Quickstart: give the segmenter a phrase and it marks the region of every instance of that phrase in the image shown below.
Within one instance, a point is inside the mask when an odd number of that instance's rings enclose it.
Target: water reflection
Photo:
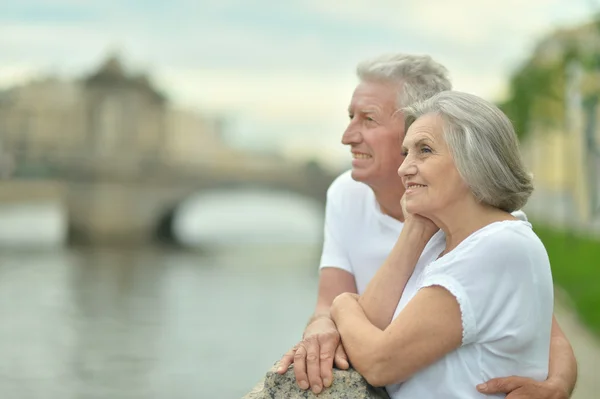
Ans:
[[[82,251],[26,253],[4,251],[0,256],[0,350],[0,393],[4,397],[27,398],[234,398],[242,396],[262,376],[264,372],[298,337],[314,303],[318,249],[313,246],[254,246],[248,247],[232,247],[206,255],[150,249],[131,251]]]

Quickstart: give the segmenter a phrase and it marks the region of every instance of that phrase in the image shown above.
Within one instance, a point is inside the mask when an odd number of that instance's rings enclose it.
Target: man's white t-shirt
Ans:
[[[403,223],[383,213],[380,208],[370,187],[352,179],[350,170],[342,174],[333,182],[328,190],[327,195],[323,249],[320,263],[320,267],[334,267],[343,269],[354,275],[359,295],[363,293],[368,283],[388,256],[397,240],[402,229]]]
[[[395,313],[394,319],[420,288],[435,285],[443,286],[456,297],[461,309],[463,328],[463,341],[462,346],[414,375],[406,382],[386,387],[392,398],[472,398],[487,397],[476,392],[475,386],[492,378],[516,375],[542,380],[547,378],[553,303],[553,288],[549,262],[545,249],[528,222],[522,220],[493,223],[472,234],[451,252],[438,259],[445,246],[445,236],[440,230],[427,245],[405,289]],[[359,293],[362,293],[395,244],[403,224],[382,213],[370,188],[353,180],[347,171],[335,180],[328,193],[325,229],[325,240],[321,267],[339,267],[355,275]]]

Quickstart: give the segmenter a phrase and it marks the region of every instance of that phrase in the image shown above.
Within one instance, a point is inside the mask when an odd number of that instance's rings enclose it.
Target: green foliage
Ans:
[[[500,107],[512,121],[518,136],[522,137],[531,130],[534,123],[543,126],[555,126],[563,122],[564,114],[564,92],[563,88],[565,79],[562,66],[559,64],[551,66],[537,66],[530,62],[511,77],[509,84],[511,96],[506,102],[502,103]]]
[[[600,337],[600,240],[585,236],[546,227],[533,223],[534,229],[544,244],[550,259],[554,281],[557,285],[566,291],[573,303],[582,321],[595,333]]]
[[[585,46],[586,35],[581,33],[597,30],[597,40],[600,41],[600,17],[594,23],[567,31],[559,32],[546,39],[547,43],[551,43],[558,48],[558,56],[551,61],[541,56],[539,50],[528,60],[514,72],[509,81],[509,96],[507,100],[499,105],[511,120],[519,137],[523,137],[535,127],[545,128],[552,127],[559,127],[564,123],[565,115],[565,93],[567,66],[573,61],[577,61],[585,72],[596,71],[600,69],[600,53],[589,50],[596,47]],[[599,93],[582,93],[587,95]]]

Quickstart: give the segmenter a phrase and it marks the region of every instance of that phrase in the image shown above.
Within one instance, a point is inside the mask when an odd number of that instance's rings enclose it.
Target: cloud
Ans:
[[[4,65],[0,66],[0,90],[8,88],[15,85],[19,85],[40,77],[41,75],[39,69],[30,64],[15,64],[13,65]]]
[[[457,87],[465,87],[482,96],[493,97],[502,94],[504,81],[515,65],[528,55],[539,38],[560,25],[579,23],[591,16],[592,11],[587,2],[571,2],[567,0],[535,0],[524,2],[520,0],[509,0],[501,2],[482,2],[478,0],[458,0],[451,2],[442,2],[435,0],[404,1],[383,0],[377,1],[358,0],[347,2],[342,8],[335,0],[306,0],[305,5],[316,12],[338,21],[344,21],[356,31],[367,29],[378,29],[387,39],[386,44],[393,51],[399,51],[430,54],[448,67]]]
[[[508,73],[530,50],[539,36],[557,25],[589,17],[586,2],[569,2],[565,0],[506,0],[502,3],[467,0],[448,2],[429,0],[353,0],[341,3],[336,0],[245,1],[237,0],[204,1],[184,0],[139,2],[66,0],[23,0],[18,2],[3,2],[0,6],[0,86],[17,83],[46,71],[79,77],[95,68],[109,50],[120,49],[128,67],[138,70],[148,69],[175,103],[219,114],[230,114],[238,123],[236,138],[244,142],[285,148],[289,152],[293,146],[308,153],[340,148],[339,137],[346,121],[345,110],[355,84],[354,67],[359,60],[386,52],[428,53],[448,67],[456,88],[494,99],[502,94]]]
[[[291,143],[308,142],[315,148],[335,148],[339,146],[339,139],[347,120],[347,107],[355,82],[353,71],[331,75],[307,72],[302,70],[273,72],[266,71],[208,70],[182,70],[164,70],[158,77],[160,86],[177,88],[172,90],[180,106],[191,107],[195,106],[204,111],[232,116],[238,131],[235,137],[246,146],[264,146],[270,148],[285,147],[290,148]]]

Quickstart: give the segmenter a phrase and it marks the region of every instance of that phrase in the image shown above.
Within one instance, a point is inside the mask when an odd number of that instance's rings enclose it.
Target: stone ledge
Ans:
[[[343,399],[390,399],[384,388],[377,388],[370,385],[365,380],[355,369],[343,370],[333,369],[333,383],[331,387],[327,388],[318,395],[314,394],[310,391],[301,390],[296,383],[293,368],[291,366],[284,375],[280,375],[275,372],[278,364],[277,362],[266,374],[263,380],[256,385],[249,393],[245,395],[242,399]]]

